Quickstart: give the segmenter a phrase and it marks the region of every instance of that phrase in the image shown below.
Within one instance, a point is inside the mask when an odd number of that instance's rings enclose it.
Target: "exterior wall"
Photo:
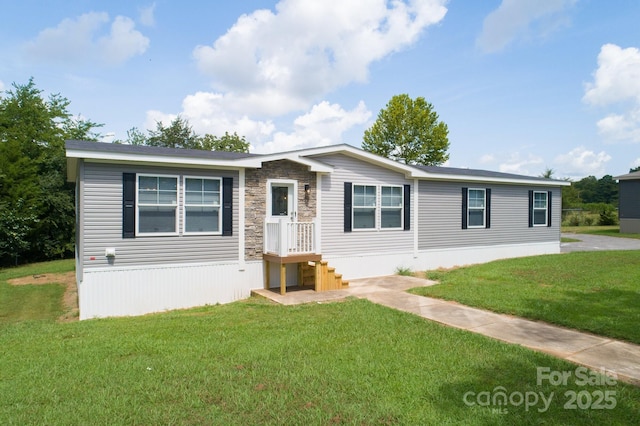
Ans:
[[[418,246],[419,250],[428,250],[453,248],[546,242],[554,242],[559,244],[561,216],[561,189],[555,188],[475,183],[419,181],[419,229]],[[491,228],[462,229],[462,187],[475,188],[491,188]],[[528,227],[528,216],[529,212],[528,193],[531,189],[535,190],[552,191],[552,226]]]
[[[316,217],[316,173],[309,171],[307,166],[287,160],[280,160],[264,163],[261,169],[246,169],[245,181],[245,259],[250,260],[262,259],[264,223],[265,218],[268,192],[267,185],[267,179],[288,179],[298,181],[297,208],[298,213],[297,220],[301,222],[310,222]],[[311,189],[308,199],[305,199],[304,184],[309,184]]]
[[[640,233],[640,219],[628,219],[620,218],[620,233]]]
[[[116,268],[132,266],[177,264],[227,261],[238,261],[238,171],[190,169],[176,169],[164,167],[151,167],[105,164],[84,162],[83,195],[82,199],[83,225],[79,231],[82,238],[82,263],[85,271],[98,268]],[[233,236],[208,235],[150,236],[122,239],[122,176],[123,172],[179,175],[182,188],[182,176],[225,177],[233,177]],[[182,189],[178,195],[179,219],[179,229],[182,229]],[[105,255],[105,248],[116,248],[116,255],[114,261],[109,261]]]
[[[159,265],[146,267],[91,270],[85,272],[83,281],[79,286],[79,307],[81,320],[98,317],[141,315],[148,313],[235,301],[249,297],[251,289],[262,288],[262,262],[248,262],[243,270],[239,270],[237,263],[172,265],[164,266]]]
[[[640,180],[619,180],[619,215],[620,219],[640,219]]]
[[[413,180],[406,180],[404,175],[354,158],[339,154],[315,157],[316,159],[335,167],[333,173],[321,176],[322,199],[321,204],[321,222],[322,252],[323,256],[328,258],[338,255],[368,255],[374,253],[389,253],[406,248],[410,250],[413,246],[415,216],[412,208],[411,215],[411,230],[354,230],[350,232],[344,232],[344,182],[351,182],[358,185],[411,185],[413,194]]]

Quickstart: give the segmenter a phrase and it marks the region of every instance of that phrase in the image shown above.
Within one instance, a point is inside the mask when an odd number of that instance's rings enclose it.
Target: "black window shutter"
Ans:
[[[229,177],[223,177],[222,182],[222,202],[223,206],[222,213],[222,236],[232,236],[233,216],[233,211],[232,207],[233,203],[233,178]]]
[[[548,214],[547,221],[547,226],[550,227],[552,226],[552,191],[548,191],[548,197],[547,204],[548,202],[547,209],[547,216]]]
[[[352,230],[352,182],[344,182],[344,232],[351,232]]]
[[[411,185],[404,185],[404,230],[410,230],[411,206]]]
[[[123,173],[123,193],[122,238],[135,238],[135,221],[136,179],[136,173]]]
[[[490,228],[491,226],[491,190],[490,188],[486,188],[485,193],[485,209],[486,207],[485,214],[486,214],[485,221],[485,228]]]
[[[528,225],[529,227],[533,227],[533,216],[534,197],[533,193],[534,194],[533,190],[529,190],[528,194],[529,200],[529,216],[528,214],[529,220]]]
[[[467,218],[468,220],[467,213],[468,191],[468,188],[464,187],[462,189],[462,229],[467,229],[468,225]]]

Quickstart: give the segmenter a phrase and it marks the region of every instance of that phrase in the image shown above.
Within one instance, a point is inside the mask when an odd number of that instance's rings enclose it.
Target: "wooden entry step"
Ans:
[[[300,265],[301,285],[313,285],[315,290],[319,292],[324,291],[342,289],[348,287],[349,282],[342,279],[342,274],[336,273],[335,267],[330,267],[327,261],[320,260],[322,261],[307,262]]]
[[[270,290],[270,275],[271,263],[279,264],[280,280],[280,294],[286,294],[286,264],[295,263],[298,265],[298,285],[311,287],[318,292],[342,289],[348,287],[348,281],[343,280],[342,274],[337,273],[334,267],[328,266],[328,262],[321,260],[321,255],[308,255],[302,256],[282,257],[270,255],[263,255],[263,259],[265,263],[265,289]]]

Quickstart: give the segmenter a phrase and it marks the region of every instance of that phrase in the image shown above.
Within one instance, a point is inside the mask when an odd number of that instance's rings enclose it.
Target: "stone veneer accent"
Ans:
[[[309,222],[316,217],[316,173],[309,171],[307,166],[288,160],[279,160],[264,163],[261,169],[247,169],[245,173],[245,260],[262,260],[264,221],[266,213],[267,193],[267,179],[289,179],[298,181],[297,207],[298,215],[297,220],[301,222]],[[307,201],[305,199],[304,184],[310,184],[310,193]]]

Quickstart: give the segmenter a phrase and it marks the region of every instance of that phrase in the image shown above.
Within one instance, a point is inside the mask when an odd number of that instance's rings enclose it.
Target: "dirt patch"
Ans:
[[[41,274],[11,279],[7,281],[10,285],[34,285],[61,284],[65,286],[65,291],[63,297],[63,307],[64,313],[58,319],[58,321],[65,322],[75,321],[79,319],[78,298],[75,272],[71,272],[55,274]]]

